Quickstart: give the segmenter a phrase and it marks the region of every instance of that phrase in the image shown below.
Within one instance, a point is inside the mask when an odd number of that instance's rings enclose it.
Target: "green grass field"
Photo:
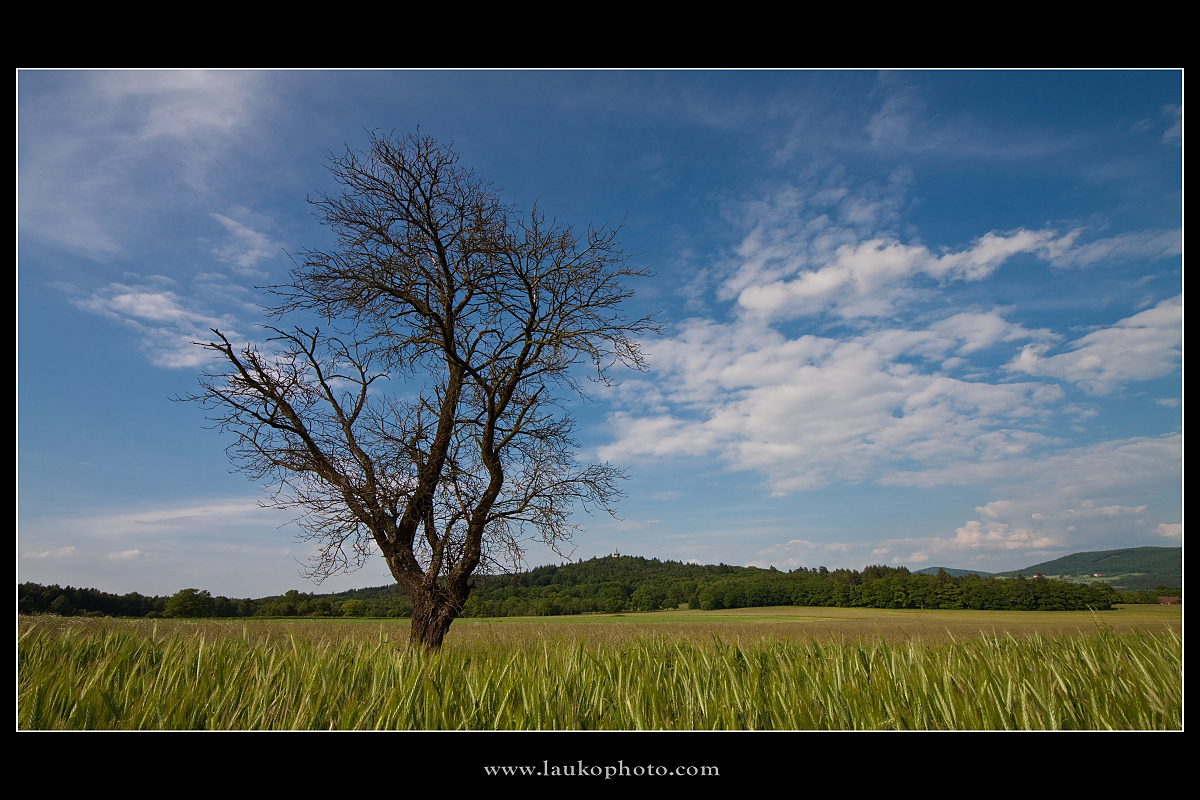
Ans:
[[[630,635],[667,635],[695,640],[713,637],[757,640],[765,637],[840,638],[880,637],[893,643],[917,637],[927,644],[982,634],[1009,635],[1019,638],[1034,634],[1045,637],[1096,631],[1099,626],[1115,633],[1170,628],[1182,633],[1182,606],[1126,605],[1108,612],[1068,611],[1057,612],[887,609],[789,606],[708,611],[670,611],[572,616],[463,619],[454,622],[446,644],[472,636],[471,629],[477,626],[540,626],[559,635],[580,625],[578,636],[596,636],[592,625],[618,625]],[[621,632],[608,634],[620,638]]]
[[[335,620],[171,621],[20,617],[18,725],[23,729],[384,729],[580,730],[1093,729],[1180,729],[1182,724],[1181,609],[1146,606],[1107,612],[925,612],[814,608],[746,609],[728,612],[669,612],[564,618],[459,619],[439,654],[408,651],[406,621]]]

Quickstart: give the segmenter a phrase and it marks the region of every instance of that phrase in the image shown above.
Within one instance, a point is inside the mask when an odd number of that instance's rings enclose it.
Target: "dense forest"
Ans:
[[[616,555],[557,566],[546,566],[515,574],[479,576],[462,612],[464,617],[547,616],[686,608],[708,610],[784,605],[928,609],[1056,610],[1109,609],[1116,603],[1156,603],[1160,595],[1181,595],[1179,588],[1159,587],[1154,591],[1118,592],[1105,584],[1087,586],[1038,576],[1005,578],[970,575],[953,576],[941,569],[936,575],[914,574],[904,567],[870,566],[862,570],[814,568],[789,571],[725,565],[700,565]],[[321,595],[291,590],[283,595],[256,599],[232,599],[189,587],[169,597],[150,597],[135,593],[116,595],[95,590],[24,583],[18,586],[18,613],[72,616],[171,617],[408,617],[413,606],[397,585]]]
[[[706,610],[785,605],[896,608],[945,608],[1045,610],[1107,609],[1124,600],[1107,585],[1085,586],[1041,578],[1027,579],[1022,576],[1010,580],[969,576],[955,578],[944,572],[934,575],[914,575],[905,567],[870,566],[862,570],[797,569],[790,572],[747,567],[701,566],[628,557],[612,557],[561,567],[544,567],[521,575],[490,578],[468,600],[463,616],[561,615],[591,612],[648,611],[686,606]]]

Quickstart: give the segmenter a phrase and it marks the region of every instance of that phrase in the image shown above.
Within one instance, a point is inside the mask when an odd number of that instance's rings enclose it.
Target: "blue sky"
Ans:
[[[168,399],[195,390],[207,354],[191,344],[216,326],[238,341],[262,341],[259,287],[286,279],[292,253],[330,243],[305,198],[337,188],[324,166],[328,153],[366,147],[368,130],[420,131],[449,144],[510,203],[580,226],[624,223],[620,242],[655,276],[638,281],[630,312],[658,312],[665,334],[645,342],[652,369],[567,402],[580,424],[581,458],[619,463],[630,476],[617,519],[578,514],[574,558],[619,552],[708,563],[861,568],[872,563],[1006,570],[1078,551],[1182,543],[1182,74],[1177,71],[321,72],[20,71],[18,80],[18,580],[160,594],[191,586],[235,597],[317,589],[298,574],[310,551],[285,512],[258,507],[265,493],[232,468],[200,408]],[[380,556],[357,573],[327,579],[322,591],[392,582]],[[532,546],[527,564],[558,562],[553,553]]]

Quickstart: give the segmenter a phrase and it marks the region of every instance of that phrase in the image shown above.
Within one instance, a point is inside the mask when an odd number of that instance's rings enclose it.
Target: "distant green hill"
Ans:
[[[916,571],[915,574],[921,574],[936,575],[940,569],[944,569],[946,573],[952,577],[961,577],[971,575],[977,575],[982,578],[990,577],[993,573],[976,570],[959,569],[955,568],[934,566],[921,569]]]
[[[998,581],[979,571],[944,568],[950,577],[913,576],[907,568],[875,565],[862,569],[799,568],[788,571],[729,565],[703,565],[614,554],[579,562],[538,567],[521,573],[475,576],[475,588],[463,609],[462,616],[488,617],[648,611],[683,606],[705,610],[781,605],[1048,610],[1106,608],[1119,601],[1111,589],[1138,592],[1164,587],[1178,589],[1182,583],[1182,548],[1141,548],[1076,554],[1019,570],[1028,579],[1039,573],[1054,580]],[[321,595],[292,590],[275,597],[232,599],[201,592],[209,604],[202,615],[221,617],[350,617],[408,617],[414,606],[396,584]],[[117,596],[95,590],[25,583],[18,586],[18,611],[24,614],[159,617],[172,614],[169,597]],[[1126,602],[1155,602],[1155,595]],[[920,570],[937,576],[938,566]],[[993,577],[1016,577],[1016,571]],[[193,588],[176,594],[197,593]]]
[[[997,577],[1015,577],[1019,572],[1027,577],[1037,573],[1067,581],[1091,583],[1101,581],[1111,584],[1115,588],[1133,591],[1146,590],[1161,586],[1178,588],[1182,586],[1182,547],[1141,547],[1115,550],[1076,553],[1016,571],[997,573]]]

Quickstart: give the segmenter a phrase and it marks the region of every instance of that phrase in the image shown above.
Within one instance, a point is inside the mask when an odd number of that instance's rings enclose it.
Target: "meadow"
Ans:
[[[1128,606],[1109,612],[998,612],[807,608],[759,608],[720,612],[687,611],[546,618],[463,619],[453,624],[442,651],[431,655],[408,649],[406,620],[294,620],[178,621],[101,618],[18,617],[18,726],[23,729],[658,730],[906,730],[1177,729],[1182,728],[1182,623],[1180,607]]]

